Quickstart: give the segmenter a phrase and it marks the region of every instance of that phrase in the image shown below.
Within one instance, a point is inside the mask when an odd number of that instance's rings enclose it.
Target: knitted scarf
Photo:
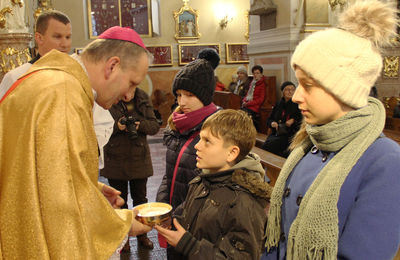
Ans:
[[[189,130],[193,128],[199,124],[206,118],[217,110],[217,108],[215,104],[214,103],[210,103],[209,105],[203,107],[192,112],[187,113],[183,113],[177,112],[181,110],[178,106],[174,113],[173,111],[172,118],[173,122],[180,133],[182,133]]]
[[[385,110],[379,99],[369,98],[367,106],[360,109],[349,112],[344,116],[327,124],[320,126],[306,125],[308,136],[300,145],[293,150],[283,167],[278,178],[271,196],[271,204],[266,233],[267,238],[266,245],[267,250],[278,246],[281,232],[281,210],[283,194],[286,181],[293,169],[297,164],[310,149],[314,143],[319,150],[337,153],[320,172],[311,185],[303,198],[296,218],[290,228],[287,247],[287,259],[319,259],[330,260],[337,259],[338,245],[338,212],[337,205],[341,187],[352,168],[370,145],[378,138],[384,128],[385,118]]]

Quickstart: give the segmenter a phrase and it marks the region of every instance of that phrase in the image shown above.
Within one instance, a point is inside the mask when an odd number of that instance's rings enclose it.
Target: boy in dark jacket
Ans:
[[[228,109],[220,111],[211,116],[204,122],[200,135],[200,140],[195,146],[197,151],[196,166],[203,171],[190,182],[189,192],[185,201],[175,212],[174,224],[176,231],[156,226],[157,231],[165,236],[169,244],[173,246],[179,255],[173,259],[259,259],[263,245],[264,228],[267,220],[266,209],[272,188],[264,180],[264,170],[257,155],[250,152],[255,143],[256,131],[251,119],[245,112]]]

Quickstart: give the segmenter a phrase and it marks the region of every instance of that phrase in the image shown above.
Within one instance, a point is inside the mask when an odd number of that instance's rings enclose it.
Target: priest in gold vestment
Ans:
[[[34,64],[26,74],[15,83],[0,103],[0,259],[108,259],[128,234],[135,235],[151,230],[135,220],[131,210],[114,210],[101,192],[97,181],[98,175],[98,153],[92,111],[94,100],[100,105],[107,109],[120,100],[131,99],[136,87],[145,77],[148,67],[148,55],[144,45],[138,34],[131,29],[118,27],[113,27],[106,31],[104,35],[87,46],[80,57],[72,57],[54,50],[50,52]]]

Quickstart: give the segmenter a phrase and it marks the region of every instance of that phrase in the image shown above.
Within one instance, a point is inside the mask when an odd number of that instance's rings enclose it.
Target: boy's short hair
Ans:
[[[238,156],[235,161],[238,162],[245,158],[245,157],[251,150],[254,146],[257,132],[251,119],[246,112],[239,110],[227,109],[219,111],[207,118],[203,124],[202,129],[209,129],[212,135],[223,139],[225,145],[235,145],[239,147],[240,151]]]

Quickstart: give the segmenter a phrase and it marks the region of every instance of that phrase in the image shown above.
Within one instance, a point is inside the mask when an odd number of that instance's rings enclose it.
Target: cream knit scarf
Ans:
[[[315,126],[307,125],[306,130],[309,136],[297,147],[293,150],[282,169],[271,196],[271,204],[266,233],[266,248],[277,247],[279,242],[281,231],[281,211],[282,199],[286,181],[295,166],[309,150],[314,143],[321,151],[338,152],[321,171],[311,185],[303,198],[296,218],[290,228],[287,247],[287,259],[322,259],[326,260],[337,259],[338,243],[338,213],[337,204],[341,187],[350,171],[365,151],[379,136],[384,128],[385,118],[384,106],[377,99],[369,98],[368,106],[350,112],[338,119],[322,126]]]

